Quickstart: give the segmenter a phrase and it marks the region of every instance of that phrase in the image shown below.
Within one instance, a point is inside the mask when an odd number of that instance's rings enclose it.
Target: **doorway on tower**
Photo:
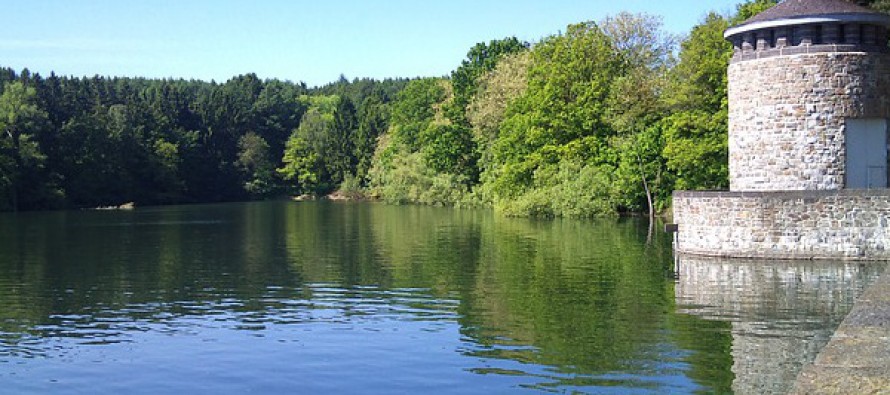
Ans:
[[[887,188],[888,182],[887,162],[888,144],[888,123],[886,119],[880,118],[867,118],[863,119],[847,119],[846,124],[845,140],[846,144],[846,189],[878,189]]]

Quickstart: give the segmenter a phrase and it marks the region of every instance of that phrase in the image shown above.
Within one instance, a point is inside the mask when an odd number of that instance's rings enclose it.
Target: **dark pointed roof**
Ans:
[[[759,22],[786,19],[824,15],[849,14],[876,14],[877,12],[854,3],[842,0],[785,0],[777,5],[743,22],[742,25]]]
[[[772,27],[816,23],[827,23],[831,22],[846,23],[871,23],[890,27],[890,15],[883,14],[857,4],[843,0],[785,0],[777,5],[747,20],[741,24],[727,30],[725,36],[728,37],[749,31]]]

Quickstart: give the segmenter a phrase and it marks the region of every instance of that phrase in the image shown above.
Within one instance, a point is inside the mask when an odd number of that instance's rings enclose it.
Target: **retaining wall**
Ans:
[[[680,191],[673,193],[674,221],[680,226],[675,250],[682,254],[753,258],[786,259],[890,260],[890,190],[838,190],[831,191],[735,192],[700,192]]]

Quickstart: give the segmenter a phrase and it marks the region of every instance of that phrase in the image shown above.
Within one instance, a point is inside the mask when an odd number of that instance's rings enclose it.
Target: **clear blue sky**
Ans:
[[[46,74],[53,70],[60,75],[89,76],[96,75],[189,78],[224,81],[235,75],[254,72],[261,77],[305,82],[311,86],[335,81],[341,73],[349,77],[392,77],[443,76],[455,69],[473,44],[514,35],[530,42],[564,30],[567,24],[598,19],[623,11],[640,12],[663,16],[666,31],[685,35],[710,10],[729,14],[740,0],[333,0],[0,0],[4,23],[0,23],[0,66]]]

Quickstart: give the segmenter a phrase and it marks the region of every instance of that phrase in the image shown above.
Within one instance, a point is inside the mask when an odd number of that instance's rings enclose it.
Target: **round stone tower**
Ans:
[[[675,251],[680,254],[773,259],[836,259],[874,261],[890,261],[890,190],[888,186],[888,124],[890,120],[890,17],[842,0],[786,0],[724,33],[736,49],[729,66],[729,151],[730,191],[674,191],[673,210],[676,226]]]
[[[729,69],[729,153],[730,187],[732,191],[795,191],[886,188],[888,184],[888,152],[887,121],[890,117],[890,49],[888,45],[890,16],[841,0],[787,0],[725,32],[725,36],[736,48]]]

